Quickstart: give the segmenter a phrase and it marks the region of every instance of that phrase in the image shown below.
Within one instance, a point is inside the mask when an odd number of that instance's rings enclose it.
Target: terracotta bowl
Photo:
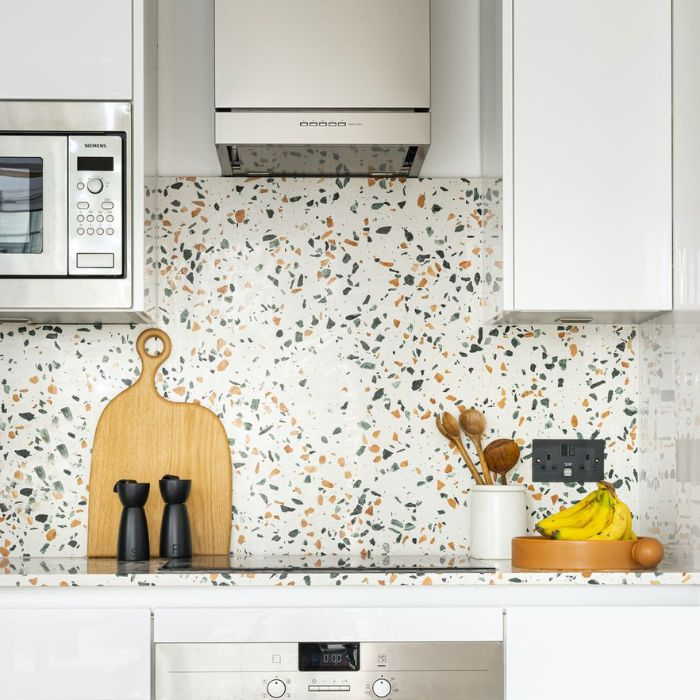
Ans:
[[[633,571],[655,569],[663,559],[664,551],[662,543],[654,538],[641,537],[636,541],[568,541],[554,540],[539,536],[517,537],[512,540],[512,566],[519,569],[557,571]]]

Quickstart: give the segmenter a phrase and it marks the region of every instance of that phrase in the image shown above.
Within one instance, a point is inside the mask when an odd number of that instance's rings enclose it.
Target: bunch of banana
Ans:
[[[540,534],[559,540],[605,540],[609,541],[636,540],[637,537],[632,530],[632,515],[627,505],[618,498],[613,486],[606,482],[599,482],[597,490],[589,494],[577,504],[543,520],[535,527]]]

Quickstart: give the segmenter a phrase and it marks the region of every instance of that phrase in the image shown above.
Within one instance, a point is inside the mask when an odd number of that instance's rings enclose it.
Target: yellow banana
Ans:
[[[637,537],[632,529],[632,515],[626,504],[619,499],[612,484],[603,481],[598,483],[596,490],[590,493],[575,505],[545,518],[536,525],[537,531],[544,535],[563,540],[605,540],[609,541],[626,540],[635,541]]]
[[[632,521],[633,521],[631,513],[622,539],[626,541],[635,538],[632,528]]]
[[[621,539],[624,541],[631,540],[632,530],[632,519],[630,518],[626,526],[626,528]]]
[[[598,497],[596,493],[596,497],[587,502],[584,507],[571,514],[567,511],[562,511],[561,515],[566,517],[557,518],[551,521],[539,523],[536,527],[537,531],[546,536],[551,536],[552,533],[564,527],[583,527],[591,520],[597,509],[598,505]]]
[[[592,516],[598,499],[599,491],[594,491],[589,494],[579,502],[573,506],[550,516],[542,520],[536,525],[536,529],[541,533],[545,535],[551,535],[552,532],[562,527],[580,527],[586,524]]]
[[[593,515],[590,520],[586,525],[579,527],[562,527],[552,533],[553,539],[564,540],[585,540],[605,529],[611,521],[613,514],[611,495],[608,491],[602,491],[598,493],[597,506]]]
[[[591,540],[616,541],[623,540],[629,525],[631,531],[631,513],[625,503],[616,498],[612,498],[612,516],[608,525],[598,532],[587,538]]]
[[[623,537],[624,540],[631,541],[637,541],[638,537],[633,530],[633,517],[630,511],[629,522],[627,528]]]

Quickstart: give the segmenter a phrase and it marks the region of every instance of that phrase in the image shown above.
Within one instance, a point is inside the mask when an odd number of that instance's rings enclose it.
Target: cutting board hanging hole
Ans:
[[[161,339],[154,337],[152,337],[146,340],[145,346],[145,350],[147,354],[151,357],[156,358],[163,354],[164,350],[164,345]]]
[[[152,328],[145,331],[138,337],[136,345],[138,353],[141,359],[143,368],[142,374],[135,384],[137,385],[143,380],[152,384],[155,380],[155,376],[158,369],[170,356],[172,345],[170,338],[164,331],[156,328]],[[156,350],[158,346],[162,346],[162,350],[156,354],[151,354],[147,349]]]

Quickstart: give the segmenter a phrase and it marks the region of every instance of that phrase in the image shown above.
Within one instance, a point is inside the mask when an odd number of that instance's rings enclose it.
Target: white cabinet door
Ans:
[[[626,608],[614,607],[578,608],[528,608],[507,608],[506,615],[506,700],[579,700],[623,698],[638,700],[695,697],[697,685],[697,664],[700,657],[700,608]]]
[[[504,260],[511,266],[512,282],[506,284],[505,308],[527,312],[547,311],[580,312],[660,311],[672,308],[672,0],[507,0],[506,37],[510,26],[512,42],[506,53],[505,98],[511,104],[505,107],[506,125],[505,240]]]
[[[132,0],[0,0],[0,63],[3,67],[0,83],[0,99],[47,100],[130,100],[132,95]]]
[[[0,636],[0,697],[16,700],[150,700],[151,623],[149,610],[25,609],[0,609],[2,632]]]
[[[700,195],[700,67],[700,2],[696,0],[674,0],[674,310],[697,312],[700,308]]]

